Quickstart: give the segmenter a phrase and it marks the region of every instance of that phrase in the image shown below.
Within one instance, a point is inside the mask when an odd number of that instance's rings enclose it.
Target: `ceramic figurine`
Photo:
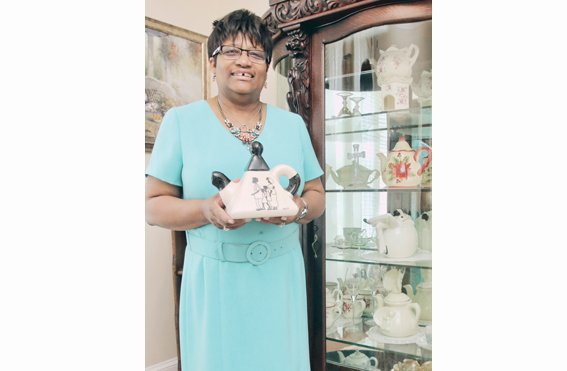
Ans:
[[[212,183],[220,190],[219,194],[225,205],[227,214],[236,219],[290,216],[295,216],[298,212],[298,208],[292,197],[298,190],[300,183],[300,176],[294,169],[287,165],[279,165],[270,170],[261,155],[263,150],[261,143],[253,141],[251,145],[252,156],[248,168],[239,182],[232,182],[222,173],[216,171],[212,173]],[[285,189],[279,183],[279,176],[286,176],[289,180],[289,186]]]

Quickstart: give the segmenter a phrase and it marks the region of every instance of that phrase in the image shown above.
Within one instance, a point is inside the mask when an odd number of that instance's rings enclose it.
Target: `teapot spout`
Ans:
[[[326,173],[330,174],[334,181],[338,184],[340,184],[340,181],[338,175],[332,168],[330,165],[326,164]]]

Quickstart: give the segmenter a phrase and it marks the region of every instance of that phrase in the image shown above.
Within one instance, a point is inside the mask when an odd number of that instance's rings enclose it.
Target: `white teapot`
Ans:
[[[216,171],[212,173],[212,182],[219,190],[220,197],[225,205],[227,214],[236,219],[289,216],[296,216],[299,210],[292,196],[297,192],[300,184],[300,178],[298,173],[288,165],[278,165],[271,171],[261,156],[263,148],[260,142],[252,142],[251,146],[252,156],[248,168],[239,182],[232,182],[222,173]],[[285,189],[279,183],[279,176],[286,176],[289,180],[289,186]]]
[[[432,251],[432,211],[427,211],[429,212],[424,212],[416,219],[415,223],[418,234],[418,242],[420,248],[428,251]]]
[[[378,249],[381,253],[389,257],[396,258],[402,258],[411,256],[417,251],[418,245],[418,237],[414,222],[411,217],[400,209],[396,209],[392,214],[385,214],[369,219],[362,219],[367,223],[373,225],[376,229]]]
[[[341,364],[353,366],[360,368],[367,369],[371,368],[375,370],[378,366],[378,361],[376,357],[369,357],[363,353],[358,350],[349,355],[350,356],[345,357],[341,350],[337,351],[339,357],[339,361]]]
[[[413,91],[418,97],[418,101],[424,106],[431,105],[432,103],[432,71],[423,70],[420,79],[419,83],[412,83],[412,87]]]
[[[377,153],[381,163],[382,179],[385,184],[391,188],[406,188],[417,187],[421,182],[423,173],[431,160],[431,149],[425,146],[418,148],[417,151],[413,150],[406,140],[404,135],[400,135],[399,139],[393,149],[389,152],[387,157],[381,153]],[[418,162],[419,154],[424,151],[428,153],[424,160],[423,165]]]
[[[416,303],[420,305],[421,313],[419,319],[426,321],[432,321],[432,282],[422,282],[417,285],[415,296],[414,294],[412,286],[408,284],[404,286],[409,297]]]
[[[375,67],[377,79],[377,84],[382,87],[387,84],[396,83],[411,84],[413,79],[412,76],[412,68],[419,54],[419,48],[414,44],[412,44],[408,47],[399,48],[394,45],[385,50],[379,50],[380,55]]]
[[[393,292],[384,298],[380,295],[376,295],[376,301],[378,309],[374,313],[373,317],[374,321],[381,329],[381,331],[384,335],[394,337],[408,337],[416,334],[418,330],[418,321],[420,317],[421,311],[419,304],[413,303],[406,294]]]

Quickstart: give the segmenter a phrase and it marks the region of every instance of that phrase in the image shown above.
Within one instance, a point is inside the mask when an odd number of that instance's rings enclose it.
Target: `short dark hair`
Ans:
[[[261,46],[266,55],[266,62],[267,66],[271,62],[273,46],[272,37],[271,33],[263,22],[262,18],[245,9],[239,9],[228,14],[221,19],[213,21],[213,30],[208,38],[207,45],[209,58],[211,58],[213,53],[226,39],[231,38],[235,39],[240,34],[247,38],[256,46]]]

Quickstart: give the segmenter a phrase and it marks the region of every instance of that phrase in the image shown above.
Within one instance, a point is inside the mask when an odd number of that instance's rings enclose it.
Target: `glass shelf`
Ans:
[[[349,134],[366,133],[377,131],[396,131],[402,134],[415,136],[423,138],[432,138],[432,128],[431,107],[425,107],[423,108],[414,108],[402,110],[383,112],[364,113],[358,116],[326,118],[325,127],[325,136]]]
[[[359,192],[363,193],[368,192],[421,192],[431,192],[431,187],[424,187],[422,188],[389,188],[367,189],[325,189],[325,192],[332,193],[350,193],[354,192],[359,193]]]
[[[379,253],[376,248],[338,248],[331,244],[326,244],[326,260],[329,261],[349,263],[356,263],[380,265],[398,266],[403,267],[432,268],[432,253],[425,250],[418,250],[412,257],[406,258],[391,258]]]
[[[373,322],[371,319],[362,317],[362,321],[358,320],[354,327],[351,327],[349,321],[345,320],[343,322],[346,326],[333,326],[330,330],[332,333],[327,332],[326,340],[334,341],[340,343],[365,348],[371,350],[382,351],[386,351],[399,354],[403,356],[410,356],[424,361],[431,360],[432,355],[432,351],[421,347],[415,343],[405,344],[390,344],[380,343],[368,336],[366,332],[370,330],[373,326],[367,324],[368,321]],[[420,326],[420,332],[423,327]]]

